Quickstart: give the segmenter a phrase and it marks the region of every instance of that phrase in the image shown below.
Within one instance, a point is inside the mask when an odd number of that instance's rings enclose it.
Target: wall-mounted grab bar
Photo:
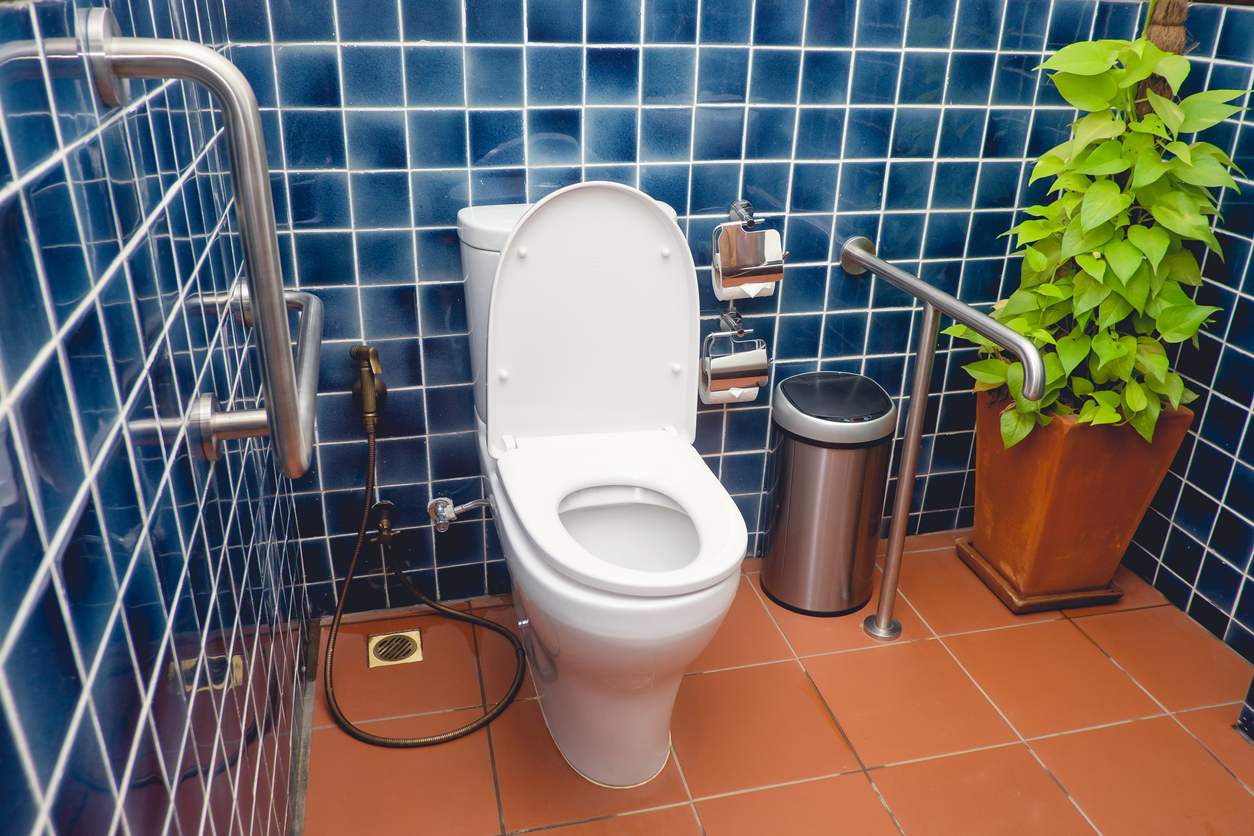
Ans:
[[[1032,400],[1039,400],[1045,392],[1046,374],[1042,358],[1031,340],[932,286],[877,257],[872,242],[863,236],[847,239],[840,250],[840,264],[848,274],[857,275],[870,272],[924,302],[924,313],[917,350],[909,411],[885,558],[884,574],[876,614],[866,617],[863,626],[868,635],[887,641],[895,640],[901,633],[901,623],[893,618],[893,613],[921,443],[926,406],[941,313],[947,315],[1010,351],[1022,362],[1024,370],[1023,397]]]
[[[322,303],[307,293],[284,297],[274,210],[262,127],[255,94],[244,76],[230,61],[210,48],[182,40],[120,37],[111,11],[99,8],[88,11],[84,40],[98,93],[106,106],[124,105],[128,98],[127,78],[178,78],[194,81],[211,90],[223,113],[249,300],[260,360],[265,410],[248,410],[237,416],[234,412],[214,412],[211,424],[224,428],[216,437],[241,437],[240,433],[226,435],[225,428],[238,424],[249,435],[271,435],[277,463],[285,474],[296,479],[305,473],[311,462],[322,321]],[[294,365],[287,316],[288,307],[303,311],[298,341],[298,360]],[[197,411],[205,410],[204,397]],[[216,442],[205,449],[217,450]]]

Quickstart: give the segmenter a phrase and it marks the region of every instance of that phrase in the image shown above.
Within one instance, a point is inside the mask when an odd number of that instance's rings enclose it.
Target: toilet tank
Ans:
[[[487,348],[487,329],[492,287],[500,257],[501,250],[515,225],[532,204],[507,204],[463,208],[458,213],[458,226],[469,331],[476,415],[486,423],[486,386],[484,372]]]

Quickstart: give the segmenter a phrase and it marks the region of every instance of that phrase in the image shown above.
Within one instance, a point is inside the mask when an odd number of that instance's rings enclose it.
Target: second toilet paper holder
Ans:
[[[746,402],[755,400],[760,387],[768,385],[769,365],[765,341],[758,339],[740,340],[730,331],[716,331],[707,335],[702,344],[699,390],[701,401],[706,404],[717,403]]]

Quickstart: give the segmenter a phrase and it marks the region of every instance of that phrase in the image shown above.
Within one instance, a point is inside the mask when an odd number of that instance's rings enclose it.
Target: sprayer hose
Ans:
[[[349,586],[352,582],[368,528],[375,481],[376,441],[374,432],[367,432],[367,476],[363,514],[352,556],[330,628],[324,671],[324,687],[329,709],[338,726],[348,735],[367,744],[391,748],[417,748],[435,745],[461,738],[487,726],[507,708],[518,694],[523,682],[526,660],[523,644],[508,628],[484,618],[450,608],[428,597],[418,590],[394,562],[388,560],[389,546],[381,549],[385,574],[390,569],[412,595],[424,604],[451,619],[479,626],[493,631],[507,638],[515,649],[517,664],[514,678],[504,698],[481,717],[458,729],[426,737],[406,738],[385,737],[365,731],[346,718],[338,704],[333,687],[333,664],[335,648]]]

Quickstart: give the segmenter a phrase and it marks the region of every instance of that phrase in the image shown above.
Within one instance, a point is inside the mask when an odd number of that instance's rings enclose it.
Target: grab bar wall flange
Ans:
[[[209,47],[183,40],[119,37],[117,23],[109,9],[90,9],[85,22],[85,46],[99,94],[106,105],[115,106],[125,98],[125,78],[186,79],[210,89],[223,113],[235,203],[261,369],[267,427],[280,470],[293,479],[305,474],[311,464],[315,414],[314,406],[320,346],[310,346],[305,337],[314,336],[312,326],[316,318],[318,342],[321,338],[321,303],[304,305],[296,361],[293,360],[287,317],[288,302],[283,289],[270,176],[257,100],[246,78],[229,60]]]
[[[902,627],[893,614],[921,444],[928,395],[941,313],[947,315],[1015,354],[1024,366],[1023,395],[1030,400],[1038,400],[1044,395],[1046,376],[1043,360],[1031,340],[944,292],[877,257],[871,240],[860,236],[847,239],[840,249],[840,265],[850,275],[861,275],[869,272],[924,302],[923,318],[917,347],[909,410],[885,557],[884,571],[876,613],[865,618],[863,626],[868,635],[883,641],[892,641],[900,636]]]

